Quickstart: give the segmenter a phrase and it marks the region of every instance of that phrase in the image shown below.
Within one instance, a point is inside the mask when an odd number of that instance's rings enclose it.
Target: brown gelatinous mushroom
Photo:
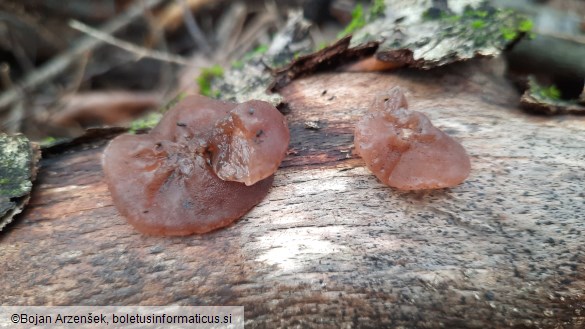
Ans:
[[[211,162],[212,167],[217,176],[225,180],[241,182],[251,185],[275,172],[286,152],[289,141],[289,131],[281,127],[287,127],[283,116],[268,103],[261,101],[253,100],[237,105],[216,127],[210,144]]]
[[[464,181],[470,173],[470,160],[464,148],[455,140],[434,126],[424,114],[416,111],[408,110],[406,100],[402,91],[398,88],[394,88],[386,94],[377,97],[366,115],[357,123],[354,134],[356,151],[360,154],[365,161],[368,168],[384,183],[392,187],[403,190],[436,189],[456,186]]]
[[[103,166],[108,186],[117,208],[137,230],[147,234],[160,235],[183,235],[208,232],[228,225],[242,216],[263,199],[271,187],[274,173],[285,155],[289,140],[288,129],[283,117],[278,110],[267,103],[256,101],[239,104],[219,101],[200,96],[189,96],[167,112],[159,124],[146,135],[122,135],[114,139],[104,151]],[[226,121],[241,114],[243,106],[249,110],[246,104],[252,104],[256,115],[256,108],[262,108],[261,113],[266,119],[258,119],[257,125],[248,123],[242,126],[236,121],[234,129],[225,129]],[[254,174],[235,177],[250,183],[249,187],[239,181],[230,181],[231,177],[219,177],[214,170],[214,158],[221,158],[225,163],[219,165],[220,169],[228,166],[237,167],[239,171]],[[251,125],[253,129],[263,129],[273,141],[264,144],[249,134],[244,134],[240,131]],[[248,162],[240,161],[237,156],[220,157],[221,152],[236,153],[241,149],[255,151],[246,153],[249,157]],[[236,139],[239,150],[231,151],[235,146],[222,144]],[[278,151],[262,149],[268,147],[275,147]],[[235,157],[238,163],[231,163]],[[262,164],[260,169],[253,166]]]

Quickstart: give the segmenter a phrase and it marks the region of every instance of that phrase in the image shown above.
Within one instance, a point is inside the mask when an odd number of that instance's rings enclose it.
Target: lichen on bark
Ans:
[[[439,1],[431,3],[424,0],[409,1],[401,0],[387,0],[384,14],[376,16],[362,28],[353,34],[350,47],[355,47],[368,42],[375,42],[380,45],[376,53],[376,58],[383,61],[400,61],[406,66],[427,69],[480,56],[497,56],[508,46],[530,32],[532,25],[531,21],[513,11],[495,8],[484,1],[469,0],[454,2]]]
[[[0,230],[11,221],[16,214],[20,213],[28,201],[32,187],[32,183],[36,174],[36,168],[40,153],[37,147],[30,143],[28,139],[23,135],[9,136],[4,134],[0,134]]]
[[[257,54],[226,71],[223,77],[211,81],[212,92],[220,99],[241,102],[249,98],[260,99],[277,105],[283,100],[276,92],[297,77],[310,74],[321,69],[333,69],[358,59],[374,55],[379,61],[395,63],[395,67],[403,66],[426,69],[479,57],[491,57],[499,55],[502,51],[530,32],[532,25],[531,21],[513,11],[494,8],[485,1],[465,0],[455,2],[419,0],[378,0],[369,12],[361,11],[361,15],[353,15],[361,22],[351,29],[352,34],[316,51],[312,49],[308,34],[309,23],[298,13],[291,15],[287,24],[277,35],[265,53]]]

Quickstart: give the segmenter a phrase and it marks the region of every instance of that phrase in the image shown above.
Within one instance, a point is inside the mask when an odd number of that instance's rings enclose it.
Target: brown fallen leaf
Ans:
[[[159,106],[161,99],[160,95],[151,93],[139,92],[110,91],[106,92],[97,92],[79,93],[62,99],[65,106],[62,110],[51,117],[50,122],[52,124],[64,127],[86,127],[100,125],[120,125],[128,122],[136,118],[149,109]]]

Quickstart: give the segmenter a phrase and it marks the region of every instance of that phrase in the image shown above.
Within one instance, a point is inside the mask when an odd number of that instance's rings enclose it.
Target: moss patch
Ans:
[[[486,1],[477,7],[467,5],[464,10],[459,16],[449,11],[442,10],[432,7],[427,10],[423,13],[424,20],[433,20],[438,21],[445,26],[445,30],[450,35],[460,35],[463,37],[473,38],[476,45],[482,46],[488,43],[493,43],[493,40],[498,38],[504,42],[512,42],[524,34],[531,33],[533,26],[533,22],[525,17],[509,9],[499,9],[491,7]]]
[[[231,65],[232,69],[239,69],[243,68],[245,64],[253,59],[258,57],[264,54],[268,49],[268,45],[262,44],[261,44],[251,51],[247,52],[240,60],[233,61]]]
[[[532,95],[534,97],[542,101],[551,101],[555,102],[561,100],[561,91],[554,85],[547,86],[543,86],[537,83],[535,79],[531,78],[529,80],[529,91]]]
[[[562,92],[554,85],[545,86],[541,85],[531,76],[528,82],[528,88],[522,96],[521,101],[521,105],[524,109],[529,111],[547,115],[566,114],[577,114],[581,115],[585,114],[585,106],[581,105],[577,99],[569,100],[562,99]]]
[[[158,112],[152,112],[143,117],[135,120],[130,124],[129,131],[130,133],[134,134],[148,130],[152,128],[157,125],[161,118],[162,118],[163,114]]]
[[[384,14],[386,7],[384,0],[374,0],[371,8],[370,9],[370,16],[373,18],[380,16],[382,16]]]
[[[196,80],[198,84],[200,94],[209,97],[218,98],[219,94],[219,90],[213,90],[211,86],[213,79],[223,76],[224,72],[223,68],[219,65],[215,65],[210,67],[202,69],[200,74]]]
[[[366,18],[364,14],[363,5],[359,4],[355,6],[352,12],[352,19],[348,25],[347,25],[343,31],[338,34],[338,38],[341,38],[353,33],[366,25]]]
[[[374,0],[368,12],[365,12],[363,7],[361,4],[357,4],[354,8],[352,12],[352,19],[342,32],[339,33],[337,37],[342,38],[348,35],[352,34],[363,27],[369,22],[379,17],[383,16],[386,8],[385,0]]]

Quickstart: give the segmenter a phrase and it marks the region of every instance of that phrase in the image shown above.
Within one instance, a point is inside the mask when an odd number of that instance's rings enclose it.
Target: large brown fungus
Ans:
[[[168,112],[161,121],[150,133],[142,135],[122,135],[113,140],[105,151],[103,164],[107,182],[115,204],[118,209],[136,229],[144,233],[159,235],[183,235],[208,232],[228,225],[245,214],[267,194],[273,180],[273,175],[285,155],[289,141],[289,132],[283,117],[277,109],[265,102],[253,101],[238,104],[219,101],[200,96],[189,96]]]
[[[364,159],[368,168],[384,183],[393,187],[404,190],[430,189],[450,187],[460,184],[467,178],[470,172],[470,160],[464,148],[456,141],[434,126],[424,114],[416,111],[409,110],[403,92],[398,88],[394,88],[386,94],[377,97],[366,115],[357,123],[355,131],[355,144],[356,150]]]

